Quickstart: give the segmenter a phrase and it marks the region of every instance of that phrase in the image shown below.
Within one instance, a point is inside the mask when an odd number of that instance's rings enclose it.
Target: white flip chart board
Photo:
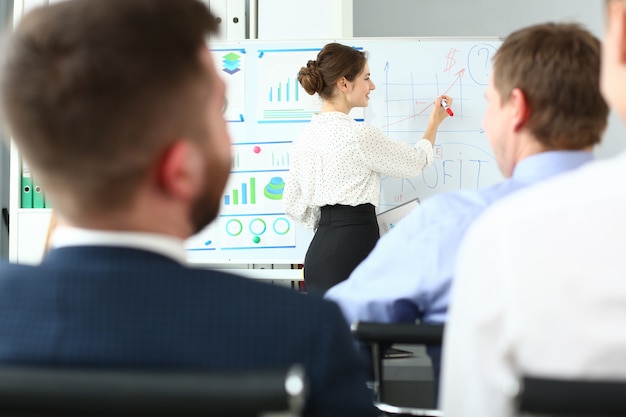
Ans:
[[[435,97],[444,93],[453,97],[454,116],[443,121],[438,132],[434,163],[418,177],[405,179],[382,177],[378,211],[382,212],[417,198],[423,201],[433,194],[459,189],[484,187],[502,179],[481,124],[486,104],[484,94],[491,68],[491,58],[501,43],[495,38],[356,38],[334,40],[270,41],[250,40],[213,42],[209,45],[216,65],[227,86],[227,105],[225,113],[233,145],[233,158],[231,176],[224,194],[219,218],[197,235],[187,240],[188,258],[194,262],[219,263],[301,263],[313,234],[286,218],[281,199],[284,182],[290,166],[289,151],[313,113],[320,110],[321,102],[317,96],[309,96],[297,83],[297,73],[326,43],[336,41],[368,52],[372,80],[377,88],[371,93],[369,107],[353,110],[354,119],[377,126],[395,140],[414,143],[422,137]]]

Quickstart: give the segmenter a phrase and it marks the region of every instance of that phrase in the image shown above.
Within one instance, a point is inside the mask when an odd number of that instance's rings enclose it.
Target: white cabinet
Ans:
[[[51,213],[50,210],[42,209],[20,209],[17,213],[17,218],[12,218],[11,225],[11,229],[16,228],[19,232],[15,234],[15,257],[10,259],[16,262],[26,264],[36,264],[40,262],[44,252],[45,241],[49,226]]]

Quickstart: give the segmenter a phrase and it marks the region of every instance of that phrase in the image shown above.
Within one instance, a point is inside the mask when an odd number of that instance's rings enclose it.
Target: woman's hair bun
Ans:
[[[323,89],[324,84],[322,76],[319,72],[316,60],[308,60],[306,67],[301,68],[298,74],[298,80],[307,93],[311,95],[318,93]]]

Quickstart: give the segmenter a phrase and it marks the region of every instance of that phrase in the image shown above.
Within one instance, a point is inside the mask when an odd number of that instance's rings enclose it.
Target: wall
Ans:
[[[271,40],[282,39],[294,40],[299,39],[318,39],[344,37],[342,38],[353,37],[353,0],[318,0],[313,2],[274,0],[258,0],[258,39],[267,39]]]
[[[602,34],[603,20],[603,2],[594,1],[574,2],[570,0],[528,0],[522,1],[482,0],[418,0],[358,0],[354,8],[354,36],[497,36],[504,37],[517,28],[531,24],[548,20],[563,21],[578,21],[584,24],[598,36]]]
[[[0,140],[3,144],[0,144],[0,208],[9,208],[10,162],[10,155],[8,147],[4,143],[4,128],[0,123]],[[13,13],[13,2],[9,1],[2,1],[0,4],[0,31],[11,25]],[[8,231],[7,227],[2,219],[0,219],[0,258],[5,259],[8,257],[9,245]]]
[[[545,0],[508,1],[498,0],[445,0],[356,0],[353,10],[353,29],[355,37],[394,37],[463,36],[492,36],[505,37],[511,32],[521,27],[550,20],[560,22],[575,21],[584,25],[598,37],[602,38],[604,22],[604,2],[597,1]],[[599,157],[611,156],[626,148],[626,126],[612,113],[602,146],[597,147],[595,154]],[[377,74],[372,74],[375,82]]]

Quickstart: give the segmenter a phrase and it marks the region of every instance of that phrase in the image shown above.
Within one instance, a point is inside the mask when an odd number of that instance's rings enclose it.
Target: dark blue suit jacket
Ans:
[[[207,369],[232,369],[283,365],[298,362],[305,365],[310,381],[310,400],[304,415],[329,417],[366,416],[376,415],[366,383],[365,361],[356,352],[353,341],[339,310],[334,304],[320,299],[295,293],[291,290],[220,272],[186,267],[158,254],[134,249],[110,247],[68,247],[52,250],[38,267],[0,263],[0,363],[142,368]]]

